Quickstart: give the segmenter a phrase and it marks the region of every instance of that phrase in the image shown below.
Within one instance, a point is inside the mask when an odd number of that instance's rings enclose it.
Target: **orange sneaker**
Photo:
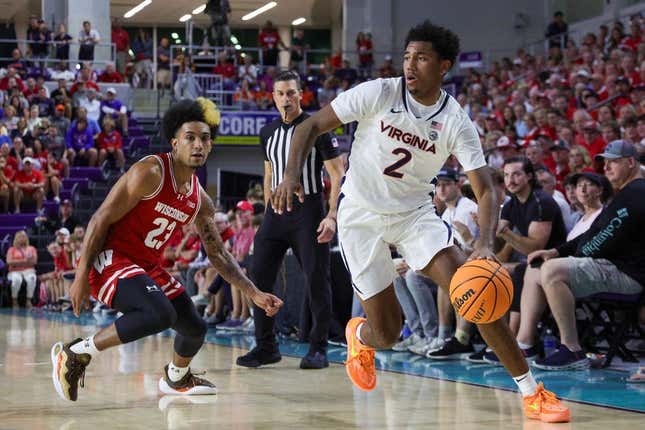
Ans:
[[[569,409],[561,403],[553,393],[545,389],[542,383],[540,382],[536,393],[531,396],[527,396],[523,398],[524,408],[524,413],[527,418],[539,420],[550,423],[566,422],[570,422],[570,413]]]
[[[345,363],[347,373],[350,379],[356,386],[362,390],[367,391],[373,390],[376,385],[375,358],[375,350],[362,344],[356,335],[356,331],[359,324],[366,322],[365,318],[356,317],[351,319],[347,324],[345,333],[347,342],[347,360]]]

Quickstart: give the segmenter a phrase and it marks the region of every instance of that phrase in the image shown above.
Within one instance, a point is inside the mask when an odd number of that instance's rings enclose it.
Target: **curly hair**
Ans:
[[[173,138],[184,123],[196,121],[205,123],[210,127],[211,133],[211,138],[215,140],[219,126],[221,117],[219,111],[213,101],[200,97],[195,100],[183,100],[175,104],[168,109],[164,115],[162,122],[162,128],[166,139],[169,140]]]
[[[430,42],[441,60],[450,60],[451,66],[455,64],[457,56],[460,50],[460,44],[459,37],[452,31],[443,27],[434,25],[428,20],[411,28],[405,40],[405,44],[404,49],[411,42]]]

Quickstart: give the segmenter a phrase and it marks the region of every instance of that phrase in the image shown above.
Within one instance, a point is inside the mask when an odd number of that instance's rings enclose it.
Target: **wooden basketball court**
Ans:
[[[172,355],[172,337],[159,335],[106,351],[90,364],[77,403],[64,402],[58,398],[51,381],[50,347],[57,340],[86,336],[97,330],[97,326],[88,315],[79,321],[69,314],[52,319],[23,312],[0,312],[0,369],[3,389],[0,411],[0,429],[237,429],[447,429],[571,429],[642,429],[645,414],[570,402],[573,420],[570,424],[549,425],[522,418],[520,397],[514,392],[437,379],[429,370],[422,376],[409,375],[405,370],[379,372],[379,385],[374,392],[364,393],[352,387],[341,364],[335,362],[326,370],[299,370],[299,358],[285,356],[282,362],[269,368],[251,369],[236,367],[235,357],[245,352],[244,348],[207,343],[194,360],[194,368],[207,370],[205,377],[218,385],[219,395],[188,398],[161,395],[156,387],[164,365]],[[645,398],[645,386],[643,391],[631,391],[624,394]],[[410,360],[409,366],[419,365]]]

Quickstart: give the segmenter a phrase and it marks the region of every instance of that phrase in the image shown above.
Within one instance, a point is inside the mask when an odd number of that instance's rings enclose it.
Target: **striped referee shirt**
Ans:
[[[260,140],[263,150],[265,160],[271,163],[272,179],[271,189],[275,190],[283,179],[293,134],[297,125],[310,116],[304,112],[290,124],[284,123],[281,118],[277,119],[263,127],[260,132]],[[314,146],[308,156],[304,165],[301,181],[306,195],[323,192],[322,175],[323,162],[340,156],[337,140],[329,133],[324,133],[317,138]]]

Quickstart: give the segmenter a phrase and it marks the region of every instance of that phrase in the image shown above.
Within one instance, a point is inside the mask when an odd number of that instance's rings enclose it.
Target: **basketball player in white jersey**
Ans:
[[[291,210],[293,193],[303,202],[304,192],[299,180],[305,159],[318,135],[353,121],[358,122],[338,211],[338,231],[342,254],[352,277],[354,290],[361,300],[367,318],[354,318],[347,324],[346,333],[348,345],[347,372],[353,383],[363,390],[372,390],[376,384],[374,349],[389,348],[397,341],[402,325],[402,318],[392,282],[396,274],[388,246],[394,245],[412,268],[431,278],[447,293],[452,274],[466,261],[466,257],[453,243],[453,232],[435,213],[432,199],[437,174],[450,154],[454,154],[464,169],[479,203],[480,236],[469,259],[494,257],[492,249],[498,215],[495,193],[475,127],[456,101],[441,88],[442,79],[453,65],[459,50],[459,38],[450,31],[427,21],[409,30],[403,59],[404,77],[372,80],[342,93],[330,104],[300,124],[294,134],[284,179],[273,196],[273,206],[278,213]],[[499,320],[478,327],[487,344],[494,350],[516,382],[524,398],[524,412],[527,417],[549,422],[569,421],[569,409],[534,379],[523,356],[506,323]]]

